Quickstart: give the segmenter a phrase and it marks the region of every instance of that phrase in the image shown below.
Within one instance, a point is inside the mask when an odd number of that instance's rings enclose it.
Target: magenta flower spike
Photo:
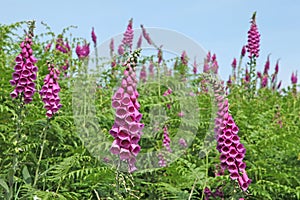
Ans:
[[[251,181],[248,177],[246,171],[245,172],[246,164],[242,161],[245,156],[246,150],[243,144],[240,143],[240,139],[238,135],[239,130],[233,118],[229,113],[228,108],[229,110],[228,100],[224,96],[224,88],[223,83],[214,83],[215,98],[218,106],[218,113],[223,113],[218,115],[215,121],[215,135],[217,142],[217,149],[220,153],[221,168],[224,170],[227,169],[230,174],[230,178],[233,180],[237,180],[240,187],[243,191],[246,191]]]
[[[261,72],[257,72],[257,76],[260,80],[262,77],[262,76]]]
[[[297,84],[297,71],[294,75],[294,71],[291,76],[291,82],[293,85]]]
[[[206,56],[206,61],[209,63],[211,60],[211,52],[209,50]]]
[[[90,52],[89,42],[88,44],[86,43],[82,46],[81,46],[78,44],[77,43],[76,49],[76,51],[75,49],[77,55],[79,59],[83,59],[87,57],[88,57],[88,56]]]
[[[232,79],[230,74],[229,77],[226,83],[227,83],[227,86],[230,86],[232,83]]]
[[[167,151],[171,153],[172,151],[170,147],[170,140],[168,130],[166,125],[163,129],[163,137],[164,135],[163,141],[163,145],[166,149]]]
[[[187,51],[183,51],[181,55],[181,61],[183,65],[187,65],[188,63],[188,58],[186,52]]]
[[[193,72],[195,76],[196,75],[198,71],[197,66],[196,58],[194,58],[193,68]]]
[[[247,67],[246,69],[245,76],[244,81],[245,79],[245,83],[249,83],[250,81],[250,75]]]
[[[279,71],[279,60],[277,60],[275,67],[275,74],[277,75]]]
[[[212,63],[213,62],[216,61],[216,54],[214,53],[211,58]]]
[[[268,77],[266,74],[262,79],[261,86],[262,88],[267,87],[268,83]]]
[[[114,51],[114,39],[112,38],[110,42],[109,49],[110,47],[110,54],[112,58]]]
[[[234,58],[231,65],[234,70],[235,70],[237,65],[237,61],[236,58]]]
[[[267,60],[264,67],[264,75],[268,75],[268,70],[270,69],[270,65],[269,56],[268,54]]]
[[[133,19],[130,19],[125,32],[123,35],[122,45],[125,47],[126,50],[126,47],[129,47],[130,52],[132,48],[133,36],[134,38],[134,32],[132,26]]]
[[[60,87],[58,81],[60,72],[56,69],[53,67],[55,66],[49,63],[48,66],[49,73],[44,79],[44,84],[39,92],[43,102],[44,102],[45,106],[43,107],[47,110],[46,115],[48,118],[52,118],[53,115],[58,112],[58,111],[62,106],[62,104],[60,104],[60,96],[59,98]]]
[[[124,47],[121,43],[118,48],[118,53],[119,55],[123,55],[124,53]]]
[[[37,60],[33,55],[33,51],[31,47],[33,45],[32,38],[32,34],[27,34],[25,40],[20,44],[21,52],[15,59],[16,64],[14,68],[15,72],[12,75],[12,80],[10,80],[10,84],[15,87],[14,91],[9,95],[13,98],[18,98],[20,94],[23,99],[24,97],[23,102],[26,104],[30,103],[35,92],[35,83],[33,82],[36,78],[36,74],[38,70],[38,68],[34,65],[37,61]]]
[[[151,61],[149,65],[149,73],[150,77],[152,77],[153,79],[154,75],[154,65],[152,61]]]
[[[147,76],[146,67],[147,66],[143,65],[141,70],[140,73],[140,80],[145,83],[147,79]]]
[[[158,63],[159,65],[162,61],[163,59],[162,55],[163,57],[162,52],[161,47],[160,49],[159,47],[157,56],[158,58]]]
[[[260,35],[258,31],[258,29],[256,23],[256,12],[255,12],[252,17],[250,30],[248,32],[248,43],[246,47],[249,54],[249,58],[253,58],[253,57],[257,58],[259,57],[260,39]]]
[[[152,42],[150,37],[143,25],[141,25],[143,37],[144,37],[149,45],[152,45]]]
[[[119,87],[115,93],[112,98],[112,106],[116,111],[115,121],[113,126],[110,131],[110,134],[114,137],[114,141],[112,145],[110,150],[112,154],[119,155],[120,160],[127,161],[128,165],[128,170],[130,173],[138,169],[135,167],[136,157],[142,148],[138,144],[141,137],[142,131],[144,124],[140,123],[142,115],[139,111],[140,106],[138,102],[138,97],[139,95],[136,88],[137,81],[134,66],[135,68],[136,63],[132,63],[132,60],[137,59],[136,53],[133,53],[132,55],[124,65],[126,68],[124,71],[124,76],[121,82],[121,87]]]
[[[141,34],[140,36],[137,43],[137,48],[136,46],[137,50],[139,48],[141,48],[142,42],[142,40],[143,36]]]
[[[211,69],[215,74],[218,74],[218,68],[219,68],[217,60],[215,60],[212,62]],[[214,53],[214,55],[215,55],[215,54]]]
[[[158,154],[159,162],[158,163],[160,167],[166,167],[166,161],[162,153],[161,152]]]
[[[94,31],[94,27],[92,27],[92,31],[91,34],[92,40],[94,44],[95,47],[97,44],[97,37]]]
[[[204,65],[203,70],[204,73],[208,73],[210,68],[208,62],[205,61]]]
[[[246,46],[243,46],[241,52],[241,57],[244,57],[246,53]]]

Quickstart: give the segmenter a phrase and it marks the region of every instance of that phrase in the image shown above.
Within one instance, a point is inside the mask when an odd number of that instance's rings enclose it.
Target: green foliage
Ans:
[[[73,51],[64,54],[56,50],[45,51],[45,45],[52,42],[53,46],[58,36],[52,32],[49,26],[44,24],[46,32],[34,37],[33,51],[38,60],[39,69],[37,83],[38,90],[43,86],[43,79],[48,72],[46,62],[51,59],[58,66],[62,66],[68,58],[70,66],[67,72],[70,78],[61,75],[60,79],[62,108],[53,119],[47,120],[41,99],[36,92],[31,104],[21,106],[19,101],[10,99],[10,93],[13,89],[9,83],[14,65],[14,59],[20,50],[18,45],[23,38],[22,34],[17,34],[27,22],[22,22],[10,25],[0,25],[0,150],[0,199],[32,199],[36,197],[43,199],[188,199],[204,199],[203,191],[206,186],[211,189],[222,188],[224,199],[237,199],[241,197],[248,199],[300,199],[300,154],[299,150],[300,136],[300,103],[299,96],[289,89],[282,93],[265,88],[256,91],[256,95],[249,97],[244,86],[232,85],[229,92],[230,111],[239,129],[239,135],[247,150],[245,159],[248,174],[252,181],[247,192],[241,192],[235,181],[231,181],[226,172],[224,176],[215,176],[216,166],[219,162],[219,154],[215,148],[213,137],[213,119],[215,115],[212,97],[200,89],[201,77],[191,78],[186,66],[177,59],[177,68],[174,72],[175,76],[167,76],[162,68],[170,64],[165,60],[161,66],[155,63],[156,75],[145,83],[139,83],[138,90],[140,94],[139,101],[143,115],[142,121],[146,126],[141,142],[142,152],[148,156],[140,165],[144,168],[132,174],[116,170],[115,163],[109,162],[117,158],[110,155],[108,163],[103,162],[113,139],[109,133],[114,121],[114,112],[111,106],[111,98],[119,82],[123,67],[119,64],[113,69],[109,68],[94,76],[87,75],[84,61],[75,58]],[[172,160],[165,168],[150,167],[149,160],[155,155],[146,153],[162,150],[163,125],[167,125],[172,141],[171,146],[175,153],[166,157]],[[68,27],[59,34],[74,49],[80,38],[65,37],[67,33],[72,27]],[[179,147],[178,141],[181,137],[185,138],[189,145],[186,149]],[[154,57],[140,58],[139,64],[147,64]],[[162,94],[170,87],[174,92],[167,97]],[[178,81],[178,78],[189,77],[187,83]],[[182,110],[184,117],[177,116]],[[190,97],[191,92],[196,95]],[[166,108],[169,103],[171,109]]]

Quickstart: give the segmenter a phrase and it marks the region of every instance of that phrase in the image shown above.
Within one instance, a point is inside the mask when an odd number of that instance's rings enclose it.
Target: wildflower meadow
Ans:
[[[102,28],[90,27],[90,38],[80,38],[72,35],[73,26],[67,27],[59,33],[53,32],[48,24],[44,23],[37,25],[37,21],[24,21],[11,24],[0,24],[0,170],[0,199],[7,200],[18,199],[115,200],[119,199],[180,200],[209,199],[252,200],[300,200],[300,102],[298,75],[296,70],[290,76],[290,84],[283,87],[278,75],[282,69],[279,59],[267,56],[263,71],[257,71],[257,62],[260,58],[261,38],[259,19],[254,12],[249,25],[249,31],[240,37],[246,42],[241,47],[239,55],[226,55],[232,57],[232,62],[225,66],[218,66],[218,56],[208,49],[201,58],[192,56],[184,48],[178,55],[172,55],[164,49],[164,45],[157,42],[147,25],[136,25],[133,18],[124,23],[124,31],[119,40],[114,36],[103,46],[100,40]],[[219,67],[231,72],[227,80],[222,80],[219,75]],[[107,52],[107,56],[103,57],[103,51]],[[38,31],[39,26],[44,28]]]

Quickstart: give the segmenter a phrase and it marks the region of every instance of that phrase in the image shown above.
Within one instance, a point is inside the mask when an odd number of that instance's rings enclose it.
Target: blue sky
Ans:
[[[73,35],[90,39],[90,28],[94,26],[100,43],[107,40],[111,37],[124,31],[129,19],[133,18],[134,27],[139,28],[140,23],[147,27],[158,27],[174,30],[184,34],[201,44],[204,48],[217,54],[217,58],[220,66],[220,74],[223,79],[227,79],[228,75],[231,71],[230,65],[233,58],[239,56],[242,45],[246,44],[247,38],[247,32],[250,26],[249,22],[253,12],[257,10],[257,20],[258,28],[261,34],[261,52],[257,69],[262,70],[268,54],[271,53],[271,71],[272,73],[277,59],[280,58],[279,78],[283,81],[284,85],[289,84],[292,71],[298,70],[300,75],[300,1],[292,0],[281,1],[277,0],[269,1],[271,0],[201,0],[187,1],[155,0],[149,1],[133,0],[129,1],[113,0],[109,1],[91,0],[80,1],[58,0],[45,1],[31,0],[23,1],[12,0],[1,2],[0,13],[1,19],[0,23],[5,24],[9,24],[18,21],[35,19],[38,24],[42,21],[46,22],[52,29],[55,33],[60,33],[63,28],[73,24],[79,27],[71,31]],[[37,25],[37,29],[42,29],[42,26]]]

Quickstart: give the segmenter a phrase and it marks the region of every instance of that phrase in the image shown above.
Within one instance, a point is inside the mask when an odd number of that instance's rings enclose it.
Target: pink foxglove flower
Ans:
[[[275,67],[275,74],[278,74],[279,70],[279,60],[277,60]]]
[[[15,59],[16,64],[14,68],[14,71],[12,75],[12,80],[10,80],[10,84],[15,87],[14,91],[9,95],[13,98],[17,98],[20,94],[23,99],[25,104],[30,103],[35,92],[36,91],[35,86],[34,79],[35,81],[37,77],[36,74],[38,70],[37,66],[34,65],[37,61],[37,60],[33,55],[33,51],[31,47],[33,44],[32,39],[32,35],[28,33],[24,41],[20,43],[21,52]]]
[[[132,45],[134,34],[134,32],[132,26],[133,19],[130,19],[128,24],[127,27],[127,28],[124,34],[123,33],[123,38],[122,43],[124,46],[126,50],[126,46],[127,48],[128,46],[130,51],[132,49]]]
[[[241,57],[244,57],[246,53],[246,46],[243,46],[241,52]]]
[[[166,161],[164,156],[161,152],[158,154],[159,162],[158,163],[160,167],[166,167]]]
[[[261,88],[267,87],[268,83],[268,76],[266,75],[264,75],[262,79],[261,86]]]
[[[229,77],[227,81],[227,85],[230,86],[232,83],[232,79],[230,74]]]
[[[248,32],[248,43],[246,47],[249,54],[249,58],[253,58],[252,57],[258,58],[259,57],[260,39],[260,34],[259,34],[256,22],[256,12],[255,12],[252,17],[250,30]]]
[[[118,48],[118,53],[119,55],[123,55],[124,53],[124,47],[121,43]]]
[[[170,139],[168,129],[166,125],[165,125],[163,129],[163,144],[162,144],[166,151],[170,153],[172,152],[171,148],[170,147]],[[158,155],[159,159],[159,166],[163,167],[166,166],[166,161],[163,154],[161,153]],[[172,93],[172,90],[169,88],[164,94],[164,96],[166,96]],[[167,107],[169,105],[168,103]],[[168,108],[170,109],[169,106]]]
[[[231,180],[237,180],[240,187],[243,191],[246,191],[251,181],[248,177],[245,168],[246,168],[246,164],[243,160],[245,156],[246,150],[244,146],[240,141],[240,139],[238,135],[239,129],[231,115],[228,110],[229,106],[228,99],[224,99],[224,88],[222,83],[216,82],[212,84],[215,94],[216,102],[218,106],[217,118],[215,120],[215,134],[217,141],[217,150],[221,153],[220,158],[221,164],[221,168],[229,171]]]
[[[269,57],[268,55],[267,60],[264,67],[264,75],[268,75],[268,72],[270,68],[270,62]]]
[[[206,61],[209,63],[211,60],[211,52],[209,50],[206,56]]]
[[[248,68],[246,68],[245,77],[244,79],[245,83],[249,83],[250,81],[250,74],[248,70]]]
[[[212,196],[212,192],[211,191],[207,186],[204,190],[204,192],[205,198],[203,199],[208,200],[210,200],[208,199]]]
[[[136,46],[137,50],[139,48],[141,48],[142,42],[142,38],[143,36],[141,34],[140,36],[137,43],[137,48]]]
[[[203,71],[204,73],[208,73],[210,69],[209,63],[205,61],[204,64]]]
[[[213,73],[218,74],[218,68],[219,68],[217,60],[214,60],[212,63],[211,68],[212,72],[215,72]],[[214,53],[214,55],[215,55],[215,54]]]
[[[90,51],[89,42],[88,44],[86,43],[82,46],[81,46],[78,44],[77,43],[76,49],[76,53],[79,59],[83,59],[89,56]]]
[[[160,47],[158,50],[157,58],[158,56],[158,64],[160,64],[162,62],[163,58],[162,51]]]
[[[69,66],[69,61],[67,60],[65,60],[65,64],[66,65],[62,66],[62,68],[64,71],[68,70],[68,69],[70,65]]]
[[[152,61],[151,61],[149,65],[149,74],[152,79],[154,76],[154,65]]]
[[[181,61],[183,65],[187,65],[188,63],[188,58],[186,52],[187,51],[183,51],[181,55]]]
[[[196,58],[194,59],[193,68],[193,73],[196,75],[198,71],[197,69],[197,65]]]
[[[180,112],[177,114],[179,117],[183,117],[185,115],[184,112],[180,111],[182,112]]]
[[[152,45],[152,43],[151,39],[149,35],[146,31],[146,29],[142,26],[144,25],[141,25],[143,37],[144,37],[149,45]]]
[[[110,42],[109,49],[110,47],[110,54],[112,58],[114,51],[114,39],[112,38]]]
[[[234,70],[235,70],[237,65],[237,61],[236,58],[234,58],[231,65]]]
[[[257,76],[260,80],[262,77],[262,76],[261,72],[257,72]]]
[[[46,115],[49,119],[50,118],[63,106],[60,103],[60,99],[59,95],[58,95],[60,91],[60,87],[58,82],[59,76],[60,73],[58,69],[55,69],[53,65],[49,64],[48,67],[49,72],[44,79],[44,84],[42,87],[42,88],[39,93],[40,93],[42,100],[45,103],[44,108],[47,110]]]
[[[92,31],[91,34],[92,40],[94,44],[95,47],[97,44],[97,37],[94,31],[94,27],[92,27]]]
[[[163,96],[167,96],[172,94],[172,92],[173,92],[171,88],[169,88],[164,92]],[[169,110],[171,108],[171,104],[169,103],[166,105]]]
[[[294,71],[291,76],[291,83],[295,85],[296,83],[297,85],[297,71],[294,75]]]
[[[170,147],[170,140],[168,130],[166,125],[163,129],[163,137],[164,135],[163,140],[163,145],[166,149],[167,151],[171,153],[172,151]]]
[[[147,78],[146,66],[144,65],[143,65],[141,70],[140,73],[140,80],[145,83]]]
[[[114,137],[114,141],[110,149],[111,153],[119,156],[120,160],[127,161],[128,165],[129,172],[133,172],[137,169],[135,165],[136,160],[135,158],[138,154],[142,148],[138,144],[141,137],[142,131],[144,124],[140,123],[142,115],[139,111],[140,107],[138,100],[139,94],[136,88],[137,83],[136,74],[134,68],[133,68],[136,64],[131,61],[133,59],[137,59],[138,55],[134,53],[133,55],[125,64],[124,76],[121,82],[121,85],[115,93],[112,98],[112,107],[116,110],[115,121],[110,133]]]
[[[67,53],[70,52],[70,47],[68,43],[69,42],[64,42],[63,38],[61,37],[63,36],[59,36],[59,37],[56,41],[56,49],[61,52],[63,53]]]
[[[164,92],[163,96],[167,96],[171,94],[172,94],[172,90],[173,89],[169,88]]]
[[[182,138],[180,138],[178,142],[181,147],[186,148],[187,146],[186,140]]]
[[[46,45],[45,50],[46,52],[49,51],[52,45],[52,43],[50,43]]]
[[[212,63],[213,62],[216,61],[216,54],[214,53],[211,58]]]

